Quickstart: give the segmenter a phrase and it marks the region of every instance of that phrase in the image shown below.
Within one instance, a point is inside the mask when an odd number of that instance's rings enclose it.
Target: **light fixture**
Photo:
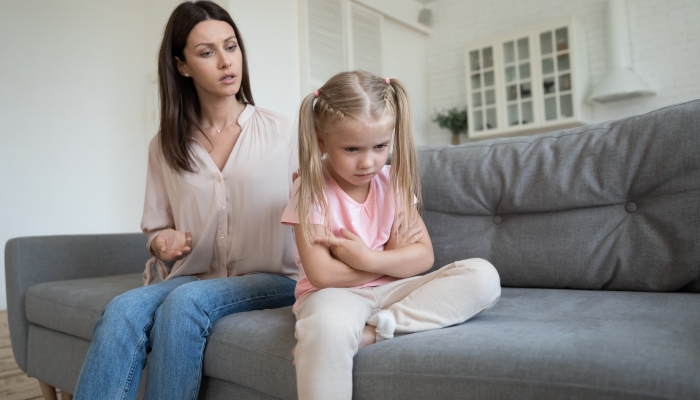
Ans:
[[[419,10],[418,21],[419,23],[425,26],[430,27],[432,22],[432,10],[425,6],[434,0],[418,0],[422,5],[420,12]]]
[[[638,76],[631,68],[631,54],[626,5],[625,0],[609,0],[607,12],[608,49],[609,70],[606,76],[595,88],[590,96],[589,101],[604,103],[627,99],[654,95],[655,94]]]

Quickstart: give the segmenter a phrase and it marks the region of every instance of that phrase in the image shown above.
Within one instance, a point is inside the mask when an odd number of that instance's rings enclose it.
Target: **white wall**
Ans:
[[[172,12],[183,0],[141,0],[145,8],[144,12],[145,16],[142,39],[145,44],[143,62],[145,74],[142,79],[144,87],[143,94],[145,103],[143,111],[146,120],[142,140],[143,146],[148,146],[151,140],[157,133],[159,129],[160,119],[157,66],[159,52],[165,27]]]
[[[126,232],[138,232],[143,204],[146,164],[145,77],[155,61],[154,47],[158,48],[159,36],[169,13],[177,2],[132,0],[112,1],[76,0],[69,2],[26,0],[0,3],[0,117],[3,124],[0,135],[0,243],[3,247],[8,239],[21,236]],[[3,256],[0,260],[0,309],[6,308]]]
[[[371,7],[387,15],[400,20],[412,22],[417,24],[418,15],[422,7],[421,3],[415,0],[354,0],[354,1]]]
[[[229,0],[227,8],[243,37],[247,53],[253,95],[256,105],[284,114],[292,118],[296,117],[302,96],[300,64],[299,11],[298,0],[267,0],[263,2],[246,0]]]
[[[414,136],[416,144],[421,145],[429,144],[430,123],[428,112],[428,96],[426,78],[427,74],[426,65],[426,55],[428,36],[389,18],[384,18],[382,44],[383,58],[382,62],[386,77],[399,79],[406,87],[410,97],[413,121],[415,129]]]
[[[463,106],[466,102],[465,86],[464,47],[467,43],[505,32],[522,28],[557,17],[573,15],[583,21],[586,31],[591,89],[604,78],[607,68],[605,18],[606,0],[494,0],[487,2],[472,0],[441,0],[430,4],[433,11],[433,32],[428,45],[428,82],[429,106],[431,110]],[[629,100],[592,107],[594,123],[645,112],[679,102],[700,98],[700,75],[696,72],[700,61],[700,0],[627,0],[633,69],[658,94],[654,97]],[[431,144],[449,144],[450,133],[431,124]]]

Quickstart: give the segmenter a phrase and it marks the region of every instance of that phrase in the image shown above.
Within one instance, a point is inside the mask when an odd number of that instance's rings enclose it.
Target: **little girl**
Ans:
[[[299,399],[351,399],[353,357],[361,346],[392,338],[396,334],[404,334],[440,328],[461,323],[492,307],[500,296],[500,280],[495,268],[485,260],[477,259],[458,261],[424,276],[414,276],[431,269],[434,259],[431,242],[417,208],[421,198],[419,169],[414,145],[409,101],[404,86],[396,80],[383,79],[366,72],[340,72],[302,102],[299,119],[299,178],[295,181],[292,198],[284,211],[282,222],[293,226],[297,245],[297,264],[301,273],[295,292],[297,300],[293,308],[297,321],[295,358]],[[385,164],[393,143],[391,167]]]

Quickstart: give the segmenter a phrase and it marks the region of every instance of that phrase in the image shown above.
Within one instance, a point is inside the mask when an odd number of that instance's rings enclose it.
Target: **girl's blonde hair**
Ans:
[[[324,223],[328,236],[332,233],[332,220],[327,196],[325,190],[322,156],[318,141],[318,135],[327,135],[333,125],[342,121],[353,121],[369,124],[390,120],[394,121],[393,153],[391,157],[391,183],[397,212],[403,210],[401,214],[394,217],[394,233],[401,242],[407,239],[407,235],[417,218],[417,208],[414,204],[414,194],[421,205],[420,172],[413,137],[411,112],[407,91],[399,81],[381,78],[365,71],[339,72],[314,93],[309,94],[302,102],[299,117],[299,173],[300,183],[297,210],[299,216],[301,229],[306,243],[310,246],[313,240],[310,223],[308,217],[313,208],[317,207],[324,219]]]

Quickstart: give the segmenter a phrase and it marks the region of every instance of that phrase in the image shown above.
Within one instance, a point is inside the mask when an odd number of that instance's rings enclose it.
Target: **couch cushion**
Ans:
[[[700,398],[700,341],[696,338],[700,328],[700,295],[685,293],[653,293],[504,288],[500,301],[493,309],[462,325],[444,329],[403,336],[362,349],[355,358],[354,381],[355,399],[376,399],[558,398],[597,399],[652,398]],[[204,374],[229,381],[284,399],[296,399],[295,371],[291,364],[290,351],[294,344],[294,318],[289,308],[231,315],[216,323],[206,350]]]
[[[480,141],[453,147],[424,148],[419,153],[422,175],[425,214],[424,219],[432,240],[437,268],[456,260],[478,257],[491,261],[500,273],[503,286],[650,291],[700,291],[700,128],[700,100],[656,110],[643,115],[535,136]]]
[[[27,290],[25,304],[28,321],[41,326],[89,340],[93,338],[93,328],[107,305],[114,297],[132,289],[143,285],[142,273],[105,277],[41,283],[33,286]]]
[[[230,315],[219,320],[214,326],[206,347],[203,370],[204,375],[236,383],[282,399],[296,399],[296,377],[295,370],[291,363],[291,349],[297,343],[294,334],[295,319],[290,307],[276,309],[256,311]]]

